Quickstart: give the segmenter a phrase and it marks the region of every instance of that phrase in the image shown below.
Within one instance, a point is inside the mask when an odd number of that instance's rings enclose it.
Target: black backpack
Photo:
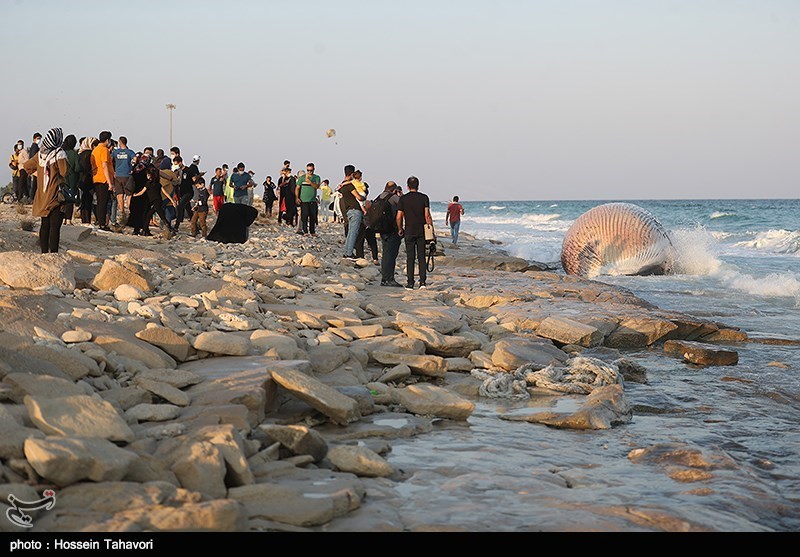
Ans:
[[[367,210],[366,217],[366,227],[375,232],[382,233],[388,233],[396,230],[396,225],[393,213],[389,199],[392,195],[385,195],[382,193],[371,202]]]

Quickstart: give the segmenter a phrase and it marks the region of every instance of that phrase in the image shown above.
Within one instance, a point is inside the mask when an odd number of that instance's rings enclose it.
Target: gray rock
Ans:
[[[442,377],[446,372],[446,366],[444,358],[438,356],[428,355],[421,355],[401,354],[378,351],[371,353],[371,357],[380,363],[386,365],[392,365],[405,364],[415,373],[431,377]]]
[[[24,446],[25,457],[40,476],[63,487],[87,479],[97,482],[118,481],[124,477],[132,463],[138,458],[135,453],[120,448],[106,439],[78,437],[49,437],[42,439],[28,439]]]
[[[247,459],[245,452],[244,440],[234,427],[229,424],[220,424],[222,425],[206,426],[201,428],[193,434],[193,438],[214,445],[220,452],[225,462],[227,470],[225,482],[228,487],[234,487],[253,484],[255,480]]]
[[[359,419],[358,405],[355,400],[342,394],[335,389],[304,373],[291,369],[284,369],[272,368],[271,372],[273,380],[296,397],[327,416],[336,423],[344,425]]]
[[[98,394],[104,399],[114,404],[118,404],[122,411],[126,411],[131,408],[140,404],[149,404],[153,402],[153,397],[151,393],[139,387],[132,386],[126,387],[119,387],[101,391]]]
[[[228,491],[228,498],[244,503],[248,517],[252,520],[260,518],[301,527],[321,526],[340,516],[344,516],[358,508],[365,495],[365,488],[358,478],[350,474],[337,473],[326,470],[305,470],[292,467],[280,471],[280,483],[261,483],[256,485],[233,488]]]
[[[36,438],[43,437],[43,434],[38,430],[26,427],[16,420],[12,414],[7,408],[8,405],[0,405],[0,459],[6,460],[24,458],[23,446],[25,441],[30,438]]]
[[[59,367],[62,372],[68,375],[71,380],[76,381],[89,375],[98,376],[100,372],[99,366],[95,361],[78,350],[66,348],[53,344],[51,345],[36,345],[29,347],[26,351],[27,355],[33,357],[49,362]]]
[[[24,402],[31,420],[37,428],[47,434],[80,437],[97,437],[119,442],[131,442],[135,437],[132,431],[111,404],[101,399],[82,395],[57,398],[49,398],[26,396]]]
[[[189,405],[191,399],[188,394],[166,383],[141,377],[141,373],[135,380],[135,385],[140,387],[165,400],[177,406],[184,407]]]
[[[154,286],[150,273],[133,263],[129,262],[122,264],[107,258],[103,264],[102,268],[92,281],[92,287],[100,291],[113,291],[119,286],[125,284],[135,287],[144,292],[149,292],[153,290]]]
[[[524,364],[533,364],[540,369],[552,365],[564,362],[568,359],[568,355],[554,346],[548,341],[541,341],[517,337],[498,341],[492,354],[492,362],[496,366],[507,371],[514,371]]]
[[[466,420],[473,412],[475,405],[454,393],[440,387],[425,383],[420,383],[395,390],[395,395],[399,403],[412,413],[427,416],[433,416],[457,420]]]
[[[312,457],[314,462],[318,462],[325,458],[328,452],[327,442],[318,432],[305,426],[299,425],[286,425],[288,426],[263,424],[259,428],[267,437],[272,443],[279,443],[296,455],[308,455]]]
[[[367,477],[389,477],[395,473],[395,468],[379,455],[367,447],[347,445],[340,445],[332,448],[328,451],[328,459],[339,471],[352,473],[358,476]]]
[[[536,330],[536,332],[539,336],[553,340],[562,344],[572,344],[587,347],[592,347],[602,344],[604,337],[603,333],[596,328],[562,316],[551,316],[544,319]]]
[[[125,411],[125,418],[129,420],[134,420],[138,422],[160,422],[173,420],[179,417],[181,412],[180,407],[170,404],[151,404],[143,403],[132,407]]]
[[[75,271],[69,258],[63,255],[54,253],[38,254],[17,251],[0,252],[0,281],[13,288],[22,289],[32,289],[54,287],[64,291],[72,291],[75,287]]]
[[[115,352],[121,356],[142,362],[147,368],[154,369],[175,368],[177,364],[174,359],[161,349],[148,343],[138,339],[132,334],[128,335],[120,333],[113,335],[98,335],[94,342],[108,352]]]
[[[31,395],[36,397],[51,398],[80,395],[85,395],[86,393],[83,388],[71,381],[55,377],[44,375],[34,375],[26,373],[10,373],[2,380],[10,386],[9,396],[14,402],[22,403],[26,395]]]
[[[736,351],[713,345],[690,341],[669,340],[664,343],[664,351],[668,354],[679,357],[690,363],[703,366],[732,366],[738,364],[739,357]]]
[[[226,466],[221,451],[213,443],[192,441],[184,443],[179,451],[171,470],[179,480],[181,487],[202,493],[213,499],[225,498],[227,490],[225,484]]]
[[[235,334],[216,331],[204,332],[197,336],[193,343],[194,349],[216,354],[236,356],[244,356],[249,353],[251,346],[249,339]]]
[[[140,300],[146,297],[146,294],[138,288],[129,284],[121,284],[114,289],[114,296],[116,300],[126,302]]]
[[[201,382],[205,379],[196,373],[183,369],[148,369],[138,374],[136,378],[147,379],[167,384],[178,389],[182,389]]]
[[[67,331],[62,334],[61,339],[64,342],[68,344],[75,343],[88,342],[92,340],[93,336],[91,332],[86,331],[70,330],[72,331]]]
[[[383,383],[400,382],[406,379],[412,375],[410,367],[405,364],[399,364],[389,369],[377,379],[378,382]]]
[[[183,337],[165,327],[151,326],[136,333],[136,337],[159,348],[180,362],[186,361],[190,354],[192,349],[191,344]]]

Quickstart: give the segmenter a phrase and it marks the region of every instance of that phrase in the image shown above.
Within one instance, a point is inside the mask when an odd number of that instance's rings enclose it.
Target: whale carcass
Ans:
[[[590,278],[602,275],[642,275],[665,274],[671,272],[675,254],[670,234],[652,214],[637,205],[626,203],[607,203],[595,207],[581,215],[568,230],[562,244],[561,260],[564,271],[568,274]]]

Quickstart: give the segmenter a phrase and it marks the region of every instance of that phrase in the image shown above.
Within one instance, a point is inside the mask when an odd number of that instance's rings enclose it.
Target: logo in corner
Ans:
[[[12,494],[8,495],[8,500],[11,506],[6,512],[7,517],[9,521],[18,526],[25,528],[29,528],[33,527],[33,522],[32,518],[27,512],[43,509],[50,510],[55,506],[56,500],[55,491],[48,489],[42,492],[43,498],[32,502],[22,501]]]

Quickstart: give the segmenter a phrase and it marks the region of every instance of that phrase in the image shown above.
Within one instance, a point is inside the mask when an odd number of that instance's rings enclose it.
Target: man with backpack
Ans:
[[[401,242],[397,229],[396,217],[398,204],[400,198],[397,191],[397,184],[390,180],[386,185],[384,191],[372,201],[366,215],[367,227],[375,232],[380,233],[382,242],[381,261],[381,286],[402,287],[395,279],[396,260],[398,255]]]

